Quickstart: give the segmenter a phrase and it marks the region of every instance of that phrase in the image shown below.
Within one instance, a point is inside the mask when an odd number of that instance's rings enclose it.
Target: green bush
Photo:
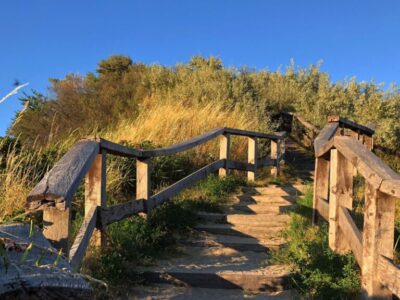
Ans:
[[[356,299],[360,291],[360,272],[354,257],[352,254],[342,255],[335,254],[328,246],[328,229],[327,224],[323,223],[318,226],[312,226],[311,222],[312,210],[312,190],[309,189],[304,198],[298,201],[298,207],[292,214],[292,219],[289,228],[283,233],[288,242],[287,246],[273,254],[273,261],[286,264],[293,266],[293,284],[306,298],[317,299]]]

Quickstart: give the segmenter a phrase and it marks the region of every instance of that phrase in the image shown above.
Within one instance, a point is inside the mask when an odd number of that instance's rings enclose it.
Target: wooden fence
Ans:
[[[219,171],[219,176],[225,176],[230,169],[242,170],[247,171],[248,180],[255,180],[256,169],[267,166],[272,166],[273,175],[278,173],[285,147],[285,132],[268,134],[229,128],[219,128],[179,144],[161,149],[145,150],[135,149],[124,146],[102,139],[85,139],[80,141],[62,157],[58,163],[50,170],[28,196],[27,203],[28,210],[43,210],[44,235],[57,248],[62,248],[74,269],[79,267],[92,236],[95,244],[99,246],[105,243],[105,234],[106,226],[141,212],[147,212],[160,205],[186,188],[205,178],[213,172]],[[220,136],[220,156],[218,160],[191,174],[154,195],[151,194],[151,180],[150,175],[151,159],[155,157],[176,154],[207,142]],[[128,202],[107,207],[106,202],[106,155],[116,155],[136,159],[136,198]],[[83,223],[70,250],[69,246],[71,223],[71,206],[74,194],[83,180],[85,180],[85,215]],[[248,162],[241,162],[230,159],[230,138],[233,135],[248,137]],[[258,139],[271,139],[271,151],[270,156],[258,158]]]
[[[329,222],[329,247],[339,254],[352,251],[361,269],[363,296],[369,299],[392,299],[392,293],[400,297],[400,269],[393,263],[395,219],[395,198],[400,198],[400,176],[389,167],[371,151],[373,147],[373,130],[340,117],[328,117],[328,123],[314,140],[315,162],[314,197],[313,201],[314,211],[314,222],[320,215]],[[363,228],[360,232],[350,213],[353,207],[353,180],[355,173],[365,178],[365,195]]]

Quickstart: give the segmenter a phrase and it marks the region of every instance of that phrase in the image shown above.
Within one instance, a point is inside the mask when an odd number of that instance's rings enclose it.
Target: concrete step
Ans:
[[[248,251],[239,252],[227,247],[213,247],[209,248],[193,247],[186,247],[187,256],[163,261],[160,261],[158,266],[146,269],[144,268],[139,269],[145,279],[151,282],[176,284],[176,285],[196,287],[224,289],[240,289],[248,291],[283,291],[288,285],[288,279],[290,272],[289,266],[273,265],[263,267],[267,258],[267,254]]]
[[[267,252],[271,250],[278,250],[285,244],[285,240],[281,237],[269,237],[271,238],[258,239],[250,237],[241,237],[225,235],[218,235],[212,234],[204,233],[199,236],[181,241],[185,245],[200,247],[226,247],[231,248],[237,251]]]
[[[214,234],[229,235],[243,237],[252,237],[258,239],[265,239],[274,236],[279,236],[279,233],[286,228],[286,225],[282,223],[279,227],[278,225],[271,227],[253,225],[249,226],[247,224],[239,225],[234,226],[230,224],[203,224],[196,226],[196,230],[203,231]]]

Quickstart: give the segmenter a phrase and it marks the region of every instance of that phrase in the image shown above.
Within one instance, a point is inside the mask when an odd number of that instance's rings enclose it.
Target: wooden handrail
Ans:
[[[393,171],[378,157],[370,151],[373,145],[372,140],[373,130],[369,128],[340,117],[328,117],[329,122],[319,134],[314,143],[316,161],[315,168],[313,208],[314,208],[314,223],[318,214],[329,222],[329,245],[334,252],[343,253],[351,250],[354,254],[362,272],[362,283],[363,293],[365,298],[391,299],[393,294],[400,296],[400,268],[393,263],[394,225],[395,205],[394,198],[400,198],[400,175]],[[365,178],[365,197],[364,222],[362,234],[357,228],[348,210],[352,208],[353,196],[353,176],[357,173]],[[342,128],[351,128],[350,136],[342,136],[347,133]],[[361,140],[359,134],[364,135]]]
[[[178,144],[163,148],[147,150],[130,148],[101,138],[88,138],[78,141],[54,166],[31,192],[27,198],[27,208],[31,210],[44,210],[44,235],[55,243],[64,249],[64,253],[68,255],[68,249],[71,223],[71,207],[73,196],[85,176],[85,219],[71,249],[69,256],[71,265],[78,268],[83,257],[92,235],[96,235],[93,242],[100,247],[104,243],[106,236],[105,232],[107,225],[124,219],[140,212],[149,212],[180,192],[218,170],[221,177],[226,175],[230,169],[247,170],[249,180],[254,180],[257,169],[266,166],[272,166],[272,174],[278,174],[280,163],[283,159],[285,132],[270,134],[231,128],[218,128]],[[221,135],[220,154],[220,159],[196,171],[154,195],[151,195],[151,159],[155,157],[180,153],[210,141]],[[106,204],[106,156],[109,154],[136,159],[136,199],[109,207]],[[230,160],[230,135],[247,136],[249,141],[249,162],[239,162]],[[271,157],[258,158],[257,139],[271,139]]]

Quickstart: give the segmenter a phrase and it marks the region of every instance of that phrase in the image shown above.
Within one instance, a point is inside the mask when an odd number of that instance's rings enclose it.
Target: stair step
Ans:
[[[274,214],[283,213],[288,211],[294,207],[294,205],[293,204],[287,205],[272,205],[264,203],[254,204],[247,204],[242,203],[238,204],[235,204],[231,206],[231,212],[239,213],[239,212],[251,214]]]
[[[234,196],[232,199],[238,203],[241,204],[258,204],[260,203],[279,206],[280,205],[292,205],[296,199],[296,197],[289,195],[256,195],[242,194],[244,195]]]
[[[237,251],[245,251],[262,252],[266,252],[270,250],[277,250],[285,244],[285,240],[280,237],[274,237],[262,239],[258,239],[250,237],[238,237],[236,236],[222,235],[203,234],[199,237],[198,237],[181,241],[183,244],[192,246],[201,247],[226,247],[234,249]]]
[[[277,265],[263,266],[268,256],[266,253],[260,253],[249,251],[239,252],[233,249],[225,247],[212,247],[208,248],[194,247],[186,247],[186,256],[159,261],[159,265],[151,268],[138,268],[139,272],[143,274],[144,278],[151,282],[164,283],[169,283],[186,286],[210,288],[239,289],[243,289],[249,291],[279,291],[284,290],[287,286],[290,269],[288,266]]]
[[[234,214],[228,214],[227,217],[227,223],[235,225],[241,225],[241,224],[249,226],[259,226],[264,228],[265,231],[267,228],[276,227],[281,227],[286,225],[290,221],[290,216],[286,214],[275,215],[271,216],[265,215],[260,215],[254,214],[256,215]]]
[[[294,187],[289,187],[281,186],[283,187],[277,186],[269,186],[265,187],[243,187],[242,189],[243,193],[249,194],[252,195],[264,195],[283,196],[296,196],[298,195],[300,191]]]
[[[244,237],[251,237],[259,239],[264,239],[273,236],[277,236],[280,232],[286,228],[285,223],[280,226],[271,227],[259,226],[251,225],[253,226],[248,226],[247,224],[243,225],[239,225],[233,226],[229,224],[202,224],[195,227],[198,231],[203,231],[214,234],[226,235],[230,235]]]

